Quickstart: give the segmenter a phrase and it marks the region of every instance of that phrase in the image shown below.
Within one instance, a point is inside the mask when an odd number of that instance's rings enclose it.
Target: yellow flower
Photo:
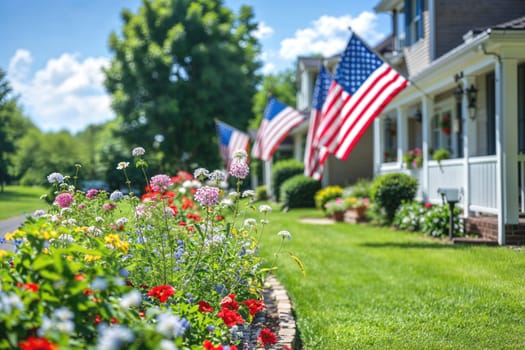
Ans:
[[[5,256],[10,254],[11,253],[5,250],[0,250],[0,259],[3,259]]]
[[[108,234],[108,235],[104,237],[104,241],[110,246],[113,248],[119,249],[121,251],[125,254],[127,254],[129,247],[129,242],[125,241],[122,241],[118,235],[116,234]]]
[[[88,262],[92,262],[100,259],[101,257],[97,255],[96,256],[92,255],[86,255],[84,258],[85,261]]]
[[[67,257],[66,255],[66,260],[70,262],[73,261],[73,257],[69,255]]]

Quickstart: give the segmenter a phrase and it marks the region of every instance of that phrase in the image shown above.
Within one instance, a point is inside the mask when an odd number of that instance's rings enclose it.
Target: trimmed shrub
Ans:
[[[361,178],[356,181],[355,184],[344,189],[343,197],[369,198],[371,197],[370,195],[372,183],[373,182],[367,179]]]
[[[339,197],[342,197],[343,193],[343,188],[339,186],[328,186],[324,188],[323,188],[315,193],[315,204],[316,208],[321,209],[326,212],[326,210],[325,206],[328,201],[333,200]]]
[[[416,201],[411,202],[403,202],[397,210],[393,220],[393,225],[401,229],[413,231],[421,231],[423,223],[427,210],[424,205]]]
[[[273,194],[278,202],[284,200],[280,195],[281,191],[279,190],[284,182],[289,179],[296,175],[303,174],[304,172],[304,164],[294,159],[289,159],[287,160],[282,160],[275,163],[272,169],[272,176]]]
[[[267,186],[263,185],[262,186],[258,186],[255,190],[255,200],[258,201],[262,201],[268,199]]]
[[[417,180],[408,175],[401,173],[391,173],[389,174],[381,175],[374,180],[371,190],[371,198],[385,213],[387,222],[391,223],[395,215],[396,211],[403,201],[408,202],[414,200],[418,185]]]
[[[309,177],[302,175],[297,175],[283,182],[281,189],[281,197],[283,201],[283,208],[309,208],[315,206],[314,197],[316,193],[320,188],[321,183]]]

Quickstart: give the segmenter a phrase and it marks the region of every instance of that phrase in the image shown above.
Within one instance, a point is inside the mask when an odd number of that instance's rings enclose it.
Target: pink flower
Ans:
[[[151,178],[150,185],[152,190],[156,192],[163,192],[167,190],[171,185],[172,183],[170,177],[166,175],[162,174],[158,175],[156,175]]]
[[[229,173],[231,175],[237,178],[242,179],[246,178],[246,177],[249,173],[249,167],[244,160],[239,159],[235,159],[230,166]]]
[[[432,207],[432,203],[428,202],[427,201],[424,205],[425,208],[428,209]]]
[[[99,191],[96,189],[89,189],[86,194],[86,196],[88,199],[92,199],[96,197],[98,195]]]
[[[74,199],[73,195],[69,193],[65,192],[60,194],[55,198],[55,199],[54,203],[62,208],[65,208],[70,207]]]
[[[205,186],[203,186],[197,190],[194,197],[196,201],[198,201],[201,205],[202,206],[212,206],[218,203],[219,199],[219,189],[215,187]]]

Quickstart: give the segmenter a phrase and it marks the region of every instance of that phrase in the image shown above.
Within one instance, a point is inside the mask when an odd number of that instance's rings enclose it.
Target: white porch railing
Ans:
[[[422,188],[424,171],[422,169],[414,170],[403,169],[398,163],[386,163],[381,166],[380,173],[402,172],[410,175],[418,180],[419,185],[416,197],[419,200],[425,199],[433,203],[441,203],[443,198],[437,193],[438,188],[457,188],[464,193],[465,186],[464,159],[450,159],[439,162],[435,161],[428,161],[428,187],[426,190]],[[497,214],[497,174],[496,169],[497,163],[496,156],[485,156],[481,157],[471,157],[468,162],[469,170],[468,188],[469,198],[468,206],[470,211],[485,213]],[[520,160],[519,166],[520,172],[520,189],[521,211],[525,213],[525,154]],[[466,203],[467,199],[463,196],[458,204],[462,208]]]
[[[519,154],[518,157],[518,171],[519,175],[518,179],[519,183],[519,193],[520,203],[519,207],[520,213],[525,213],[525,154]]]

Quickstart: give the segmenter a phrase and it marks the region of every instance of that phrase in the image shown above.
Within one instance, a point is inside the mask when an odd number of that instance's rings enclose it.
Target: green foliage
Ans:
[[[258,201],[268,200],[267,186],[263,185],[262,186],[258,186],[255,190],[255,200]]]
[[[450,210],[448,205],[433,205],[426,213],[420,229],[433,237],[443,237],[449,235],[449,216]],[[454,208],[453,229],[453,236],[463,236],[463,222],[460,217],[461,215],[461,210],[457,207]]]
[[[333,200],[343,195],[343,188],[339,186],[335,185],[336,186],[328,186],[317,191],[314,198],[315,200],[315,204],[316,208],[321,209],[324,211],[327,210],[325,206],[328,201]]]
[[[106,77],[105,85],[112,97],[112,106],[121,122],[120,135],[125,139],[128,146],[141,145],[155,148],[149,152],[159,158],[164,167],[173,172],[182,168],[188,170],[202,165],[215,166],[220,164],[219,155],[216,149],[214,118],[222,120],[242,130],[246,128],[251,117],[252,101],[259,78],[256,72],[260,67],[260,46],[253,34],[257,27],[251,6],[242,6],[238,14],[234,13],[219,0],[207,0],[189,1],[184,0],[164,1],[145,0],[136,14],[124,9],[122,16],[124,22],[119,35],[112,33],[109,39],[109,46],[114,55],[109,68],[105,70]]]
[[[287,180],[296,175],[303,174],[304,170],[304,164],[294,159],[285,159],[287,160],[282,160],[275,163],[272,168],[271,180],[273,187],[273,193],[277,202],[284,200],[280,196],[281,192],[280,189],[283,183]]]
[[[361,178],[356,181],[354,185],[351,186],[344,189],[343,197],[369,198],[371,197],[371,193],[372,181],[367,179]]]
[[[439,162],[443,160],[449,159],[451,155],[450,151],[446,148],[440,148],[434,152],[432,158],[437,161]]]
[[[280,198],[282,199],[284,208],[303,208],[314,207],[315,205],[314,197],[316,192],[320,189],[321,183],[309,177],[302,175],[296,175],[284,182],[281,187],[280,192],[281,190]]]
[[[427,211],[424,205],[416,201],[412,201],[410,202],[404,202],[400,205],[395,214],[392,224],[397,227],[401,229],[412,231],[421,231],[423,223],[425,219],[425,215]]]
[[[385,213],[387,222],[391,223],[394,217],[396,210],[403,201],[412,201],[415,196],[417,189],[417,180],[403,173],[391,173],[389,174],[381,175],[374,180],[371,190],[371,198]]]

